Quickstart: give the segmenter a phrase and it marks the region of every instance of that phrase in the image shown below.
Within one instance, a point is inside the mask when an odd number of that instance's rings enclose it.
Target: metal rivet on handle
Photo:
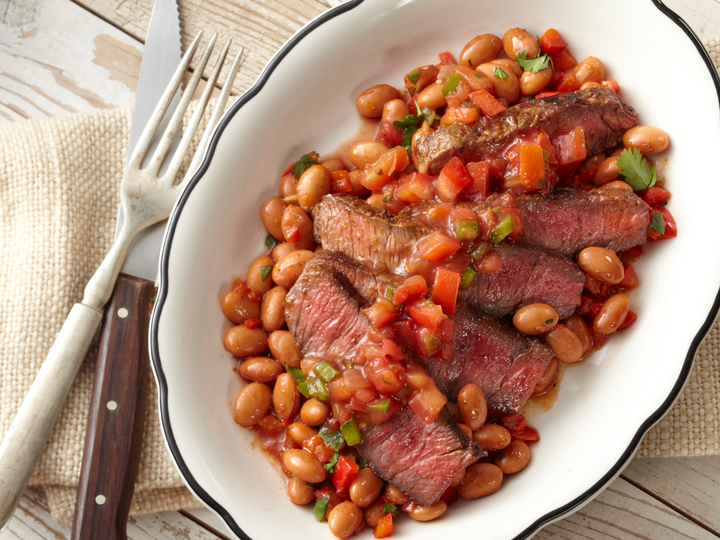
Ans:
[[[96,504],[100,505],[104,505],[105,504],[107,500],[105,496],[101,494],[99,495],[97,495],[95,499]]]
[[[111,410],[112,411],[116,410],[118,407],[118,406],[117,402],[111,400],[107,402],[107,409]]]
[[[126,308],[122,307],[123,308],[119,308],[117,312],[118,317],[122,319],[126,318],[129,314],[129,312]]]

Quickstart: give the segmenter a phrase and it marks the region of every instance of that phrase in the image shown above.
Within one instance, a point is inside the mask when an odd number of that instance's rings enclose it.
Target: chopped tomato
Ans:
[[[627,290],[636,288],[639,284],[639,279],[634,268],[631,263],[625,266],[624,277],[622,281],[617,285],[621,288]]]
[[[403,129],[398,130],[394,126],[392,122],[381,122],[380,127],[376,136],[376,140],[385,144],[389,147],[398,146],[402,141]]]
[[[589,327],[591,333],[592,343],[592,350],[598,350],[602,348],[607,340],[610,334],[602,334],[597,332],[591,324]]]
[[[458,63],[457,61],[451,53],[447,52],[441,52],[443,53],[439,53],[439,58],[441,66],[442,65],[457,65]]]
[[[465,107],[461,106],[453,107],[448,106],[445,113],[441,119],[441,125],[449,125],[454,123],[469,124],[475,122],[479,117],[478,110],[474,107]]]
[[[338,462],[335,467],[335,471],[332,476],[332,482],[339,491],[349,488],[350,484],[359,470],[359,465],[352,459],[342,455],[338,458]]]
[[[349,411],[348,405],[334,402],[331,402],[332,414],[332,418],[327,422],[331,422],[335,421],[338,422],[338,425],[332,427],[338,427],[352,418],[353,414]]]
[[[422,358],[429,358],[438,352],[442,347],[442,343],[437,332],[421,325],[414,325],[415,341],[415,347]]]
[[[524,415],[515,413],[516,414],[503,414],[500,419],[502,423],[511,433],[518,432],[522,431],[526,426],[526,420]]]
[[[436,181],[435,187],[439,198],[443,201],[452,203],[456,202],[458,194],[465,188],[472,184],[473,180],[466,168],[458,157],[454,156],[442,169]]]
[[[618,327],[618,330],[623,330],[627,328],[633,324],[637,319],[637,315],[632,311],[628,311],[628,313],[625,319],[622,324]]]
[[[387,339],[383,339],[382,344],[365,345],[364,350],[365,357],[369,360],[372,360],[376,358],[383,358],[387,357],[394,360],[403,360],[405,356],[401,349],[393,340]]]
[[[660,233],[651,228],[648,231],[648,241],[656,241],[676,237],[677,235],[677,226],[675,221],[668,209],[664,206],[652,206],[652,210],[660,213],[664,221],[665,227],[664,233]]]
[[[398,312],[392,302],[382,297],[378,297],[373,305],[368,308],[363,309],[363,311],[371,323],[374,328],[379,328],[386,324],[397,316]]]
[[[461,248],[461,244],[456,240],[451,238],[439,231],[435,231],[430,235],[420,240],[417,244],[417,248],[422,257],[429,260],[436,261],[440,261],[453,254]]]
[[[520,148],[520,161],[519,174],[521,182],[526,186],[533,189],[538,189],[547,183],[545,167],[545,162],[543,156],[543,149],[538,145],[522,145]]]
[[[403,375],[405,368],[400,362],[392,360],[386,357],[381,357],[370,360],[365,366],[365,376],[373,385],[378,392],[383,395],[392,395],[402,390],[404,383]]]
[[[406,304],[406,309],[408,314],[416,324],[421,325],[432,330],[436,330],[440,324],[447,316],[440,305],[436,304],[430,299],[420,298]]]
[[[667,190],[662,187],[656,185],[646,189],[642,197],[645,202],[650,206],[662,205],[666,204],[672,194]]]
[[[491,209],[488,209],[478,215],[479,238],[486,240],[490,239],[492,230],[494,229],[497,224],[497,217]]]
[[[454,333],[454,323],[452,318],[449,317],[442,320],[438,327],[437,333],[439,338],[442,343],[451,343]]]
[[[244,326],[249,329],[253,329],[256,328],[262,324],[262,320],[258,318],[251,318],[244,321]]]
[[[435,383],[433,380],[421,366],[417,365],[409,365],[406,370],[405,377],[407,386],[412,390],[416,390],[427,387]]]
[[[458,499],[457,489],[453,486],[449,486],[445,491],[441,497],[441,500],[445,501],[448,505],[454,502]]]
[[[624,264],[631,264],[636,262],[642,258],[643,254],[643,250],[641,244],[630,248],[623,253],[621,258]]]
[[[294,228],[289,229],[285,239],[288,242],[297,242],[299,238],[299,229],[296,227],[292,227]]]
[[[547,54],[552,55],[564,50],[567,46],[567,44],[558,31],[550,27],[539,39],[542,54]]]
[[[492,251],[483,258],[479,268],[480,273],[498,273],[502,268],[502,260],[500,256],[496,251]]]
[[[395,290],[393,294],[393,304],[398,305],[417,298],[426,296],[428,290],[426,281],[421,275],[415,275],[408,278],[399,286]]]
[[[314,455],[323,463],[327,463],[335,452],[333,448],[325,444],[323,440],[318,434],[306,440],[302,443],[302,448]]]
[[[565,172],[573,171],[581,162],[585,160],[587,156],[587,152],[585,144],[585,136],[582,126],[577,126],[567,133],[555,136],[552,142],[557,158],[559,167],[563,168]]]
[[[351,193],[353,188],[348,171],[344,170],[339,170],[331,173],[332,182],[331,193]]]
[[[616,93],[620,92],[619,91],[619,85],[616,80],[609,80],[607,81],[602,81],[600,86],[612,88],[611,89]]]
[[[436,353],[432,355],[432,358],[441,363],[445,363],[450,362],[455,359],[455,345],[451,343],[446,343],[448,344],[443,345],[441,349]]]
[[[415,391],[408,402],[408,404],[415,413],[428,424],[432,423],[443,408],[447,402],[447,397],[440,392],[434,382],[432,385]]]
[[[511,216],[513,220],[513,230],[506,237],[513,242],[518,241],[522,237],[524,228],[522,218],[522,213],[520,209],[512,207],[504,207],[496,210],[498,221],[502,221],[505,216]]]
[[[506,107],[485,90],[479,90],[469,94],[469,98],[477,105],[486,116],[494,116],[504,111]]]
[[[409,163],[409,157],[405,148],[401,146],[397,146],[382,154],[375,163],[366,167],[363,174],[360,178],[360,184],[372,191],[378,191],[394,179],[392,175],[405,169]]]
[[[437,268],[435,276],[432,295],[432,300],[435,304],[439,305],[444,313],[450,316],[454,314],[457,298],[461,277],[459,273],[441,268]]]
[[[384,538],[390,537],[393,532],[393,515],[390,513],[386,513],[381,517],[376,526],[373,532],[375,538],[379,539]]]
[[[511,436],[512,440],[518,440],[528,442],[536,442],[540,440],[539,432],[536,429],[529,426],[525,426],[522,430],[511,432]]]
[[[555,90],[562,93],[566,92],[579,90],[580,85],[577,81],[573,69],[568,71],[564,72],[556,82],[555,85]]]
[[[489,189],[489,167],[488,163],[484,161],[478,162],[470,162],[465,166],[473,181],[472,184],[462,191],[459,197],[459,200],[479,203],[485,201],[488,195]]]
[[[431,200],[435,197],[435,192],[433,184],[435,177],[428,175],[414,172],[401,179],[399,184],[395,191],[395,197],[406,203],[410,204],[418,202],[422,200],[426,201]]]
[[[576,67],[578,64],[577,60],[572,56],[567,49],[563,49],[563,50],[551,55],[551,59],[555,72],[566,72]]]

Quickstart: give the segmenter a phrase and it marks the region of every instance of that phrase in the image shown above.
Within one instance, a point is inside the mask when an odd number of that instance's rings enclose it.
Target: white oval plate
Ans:
[[[252,432],[235,425],[229,411],[242,382],[231,370],[235,363],[224,350],[220,340],[229,326],[218,305],[233,278],[264,250],[265,231],[259,218],[259,205],[276,193],[280,176],[287,165],[311,149],[324,155],[355,134],[360,123],[353,102],[362,89],[381,82],[401,87],[403,75],[419,65],[436,62],[439,51],[458,53],[471,37],[519,26],[537,35],[552,27],[561,31],[575,57],[599,56],[608,68],[608,78],[618,79],[623,97],[640,112],[642,124],[659,126],[671,134],[671,148],[658,167],[673,195],[669,207],[679,226],[679,238],[648,246],[637,271],[643,284],[631,299],[640,321],[586,361],[567,370],[554,408],[532,419],[543,439],[534,446],[530,466],[516,477],[507,477],[501,490],[488,499],[454,504],[442,519],[424,525],[405,518],[396,536],[416,540],[461,537],[480,532],[485,540],[526,539],[542,526],[580,507],[610,482],[630,460],[644,433],[668,411],[688,377],[694,354],[717,313],[720,284],[720,250],[708,245],[708,232],[716,228],[713,218],[720,193],[716,156],[720,148],[719,81],[708,56],[689,28],[659,1],[481,0],[354,0],[322,14],[294,36],[272,59],[255,85],[237,101],[221,122],[202,166],[180,198],[169,222],[161,262],[161,285],[151,324],[151,356],[159,387],[162,424],[168,446],[189,488],[211,509],[218,513],[238,537],[256,539],[290,537],[296,540],[333,538],[326,524],[316,522],[309,508],[292,505],[285,494],[285,481],[260,450]],[[668,66],[682,66],[680,74]]]

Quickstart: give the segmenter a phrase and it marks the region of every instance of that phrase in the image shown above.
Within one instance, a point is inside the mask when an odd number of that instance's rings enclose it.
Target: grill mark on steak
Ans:
[[[363,440],[356,448],[372,469],[383,479],[392,483],[418,504],[428,506],[436,503],[451,483],[459,477],[466,467],[486,455],[475,441],[468,438],[456,425],[445,409],[431,424],[427,424],[406,406],[380,425],[369,424],[363,430]],[[361,271],[344,273],[339,270],[336,259],[341,255],[320,253],[309,261],[300,277],[286,297],[285,313],[288,326],[303,354],[334,359],[341,365],[349,366],[359,347],[368,342],[367,333],[370,329],[370,323],[361,310],[369,303],[355,288],[356,284],[369,294],[379,285],[370,275]]]
[[[570,187],[555,189],[549,196],[531,194],[516,197],[516,205],[522,212],[524,231],[521,242],[542,247],[568,255],[573,254],[589,246],[598,246],[618,251],[623,251],[645,242],[652,217],[652,210],[641,198],[631,192],[620,189],[596,189],[585,191]]]
[[[490,316],[458,305],[454,317],[454,332],[455,358],[447,363],[441,363],[434,359],[418,359],[435,381],[439,389],[450,399],[456,401],[460,388],[469,383],[477,384],[484,392],[489,408],[507,412],[520,412],[554,355],[551,348],[541,340],[520,333]],[[362,297],[370,304],[388,285],[395,286],[403,280],[395,276],[368,270],[356,262],[338,253],[321,252],[312,260],[319,259],[323,266],[330,267],[337,273],[344,275]]]
[[[550,137],[568,132],[577,126],[582,126],[585,136],[585,145],[589,156],[599,153],[616,145],[625,131],[637,124],[638,118],[637,112],[609,88],[591,88],[574,92],[569,92],[520,103],[493,117],[483,117],[473,124],[453,124],[416,138],[413,142],[413,161],[418,172],[437,175],[445,164],[454,156],[460,157],[463,162],[478,161],[497,152],[518,133],[537,128],[545,130]]]
[[[499,317],[512,313],[523,306],[538,302],[549,304],[556,310],[560,319],[570,316],[580,304],[581,296],[585,282],[585,274],[573,261],[561,255],[532,246],[501,243],[495,247],[502,260],[502,267],[499,273],[491,274],[479,273],[467,291],[459,291],[459,298],[491,315]]]
[[[396,216],[377,209],[357,198],[345,196],[325,196],[313,211],[315,236],[326,250],[337,251],[378,271],[407,275],[408,258],[419,256],[414,251],[415,244],[433,230],[422,221],[421,212],[437,203],[428,202],[409,207]],[[574,262],[541,249],[501,242],[496,248],[503,261],[503,268],[499,274],[478,274],[470,289],[461,293],[461,297],[471,305],[496,316],[503,316],[513,312],[519,307],[538,301],[552,305],[561,316],[569,316],[579,304],[585,277]],[[361,235],[365,237],[363,242],[357,240]],[[356,233],[353,226],[362,232]]]

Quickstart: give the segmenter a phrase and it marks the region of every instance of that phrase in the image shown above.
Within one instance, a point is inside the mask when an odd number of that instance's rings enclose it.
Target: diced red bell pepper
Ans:
[[[458,157],[454,156],[442,169],[435,183],[435,189],[440,200],[446,202],[455,203],[460,192],[464,189],[472,184],[473,180],[466,168]]]
[[[547,97],[555,95],[558,95],[562,92],[554,91],[549,91],[547,92],[543,92],[539,93],[536,95],[536,99],[540,98]]]
[[[338,193],[350,193],[353,189],[351,180],[348,171],[344,170],[340,170],[331,173],[331,191],[333,194]]]
[[[428,289],[425,279],[420,275],[415,275],[408,278],[399,286],[394,290],[392,304],[398,305],[417,298],[426,296]]]
[[[494,116],[504,111],[506,107],[485,90],[479,90],[469,94],[469,98],[476,104],[485,115],[490,116]]]
[[[251,318],[244,321],[244,326],[249,329],[253,329],[256,328],[262,324],[262,320],[258,318]]]
[[[439,54],[439,60],[441,65],[457,65],[458,63],[457,61],[451,53],[447,52],[442,52],[440,53]]]
[[[622,254],[622,260],[624,264],[632,264],[640,260],[643,256],[643,252],[642,245],[638,245],[630,248]]]
[[[519,152],[520,158],[519,176],[522,184],[532,189],[538,189],[547,182],[547,177],[545,169],[545,163],[543,156],[542,148],[538,145],[522,145]]]
[[[439,231],[435,231],[430,235],[420,240],[417,245],[418,252],[426,259],[434,261],[440,261],[450,256],[461,248],[461,244],[455,239],[451,238]]]
[[[337,490],[341,491],[349,488],[350,484],[359,470],[359,465],[352,459],[342,455],[339,458],[331,479]]]
[[[551,59],[555,72],[566,72],[574,68],[578,65],[577,61],[567,49],[563,49],[563,50],[551,55]]]
[[[408,314],[416,324],[423,326],[432,330],[436,330],[440,324],[447,316],[443,311],[442,307],[428,299],[420,298],[406,304],[406,309]]]
[[[524,415],[515,413],[516,414],[503,414],[500,419],[502,423],[511,433],[515,432],[519,432],[523,430],[526,426],[526,420]]]
[[[384,538],[390,537],[393,532],[393,515],[390,513],[385,513],[380,519],[373,532],[375,538],[379,539]]]
[[[625,267],[623,280],[616,285],[621,289],[628,290],[636,288],[639,284],[639,279],[635,270],[632,264],[625,265]]]
[[[606,80],[608,81],[602,81],[600,86],[612,88],[611,89],[616,93],[620,92],[619,91],[619,85],[616,80]]]
[[[669,238],[677,237],[677,226],[675,221],[668,209],[664,206],[653,206],[651,210],[659,212],[663,219],[665,224],[665,230],[662,234],[651,228],[648,231],[648,241],[654,241],[663,240]]]
[[[566,92],[579,90],[580,84],[578,83],[573,70],[565,71],[556,82],[554,86],[555,90],[562,93]]]
[[[672,194],[669,191],[662,187],[658,186],[653,186],[646,189],[642,197],[645,202],[650,206],[655,206],[662,205],[666,204]]]
[[[325,444],[323,440],[319,435],[316,435],[303,441],[302,448],[314,455],[323,463],[327,463],[335,452],[333,448]]]
[[[625,319],[622,324],[618,327],[618,331],[623,330],[627,328],[633,324],[637,319],[637,315],[632,311],[628,311],[628,313]]]
[[[518,440],[526,442],[536,442],[540,440],[539,432],[536,429],[529,426],[525,426],[522,430],[511,432],[511,440]]]
[[[539,38],[539,42],[542,54],[546,54],[553,55],[563,50],[567,47],[567,43],[556,29],[550,28]]]
[[[286,235],[285,240],[288,242],[297,242],[299,238],[299,229],[295,227],[289,229],[287,234]]]
[[[434,176],[414,172],[401,179],[399,184],[395,191],[395,197],[404,202],[410,204],[422,201],[432,200],[435,196],[434,184],[435,178]]]
[[[398,312],[392,302],[382,297],[378,297],[373,305],[368,308],[365,308],[363,311],[369,320],[374,328],[380,328],[389,322],[397,316]]]
[[[439,305],[444,313],[450,316],[454,314],[461,277],[460,273],[440,268],[436,270],[433,288],[432,299],[435,304]]]
[[[478,162],[471,162],[466,165],[466,168],[473,180],[472,184],[463,190],[459,196],[459,200],[478,203],[486,200],[489,190],[489,167],[488,163],[484,161]]]

